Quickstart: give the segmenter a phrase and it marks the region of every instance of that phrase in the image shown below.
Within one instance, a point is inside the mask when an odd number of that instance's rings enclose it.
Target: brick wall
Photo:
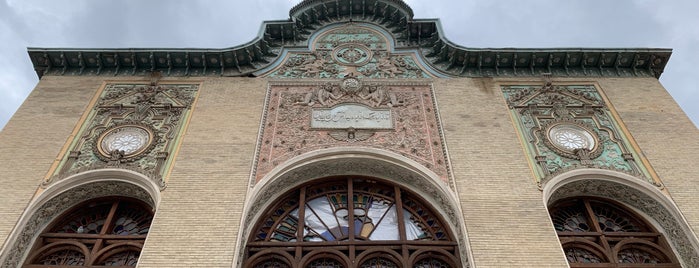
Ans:
[[[435,88],[449,153],[467,229],[471,248],[474,256],[473,262],[478,267],[567,267],[555,232],[531,171],[525,159],[519,139],[515,132],[507,107],[499,87],[491,78],[481,79],[456,79],[436,82]]]

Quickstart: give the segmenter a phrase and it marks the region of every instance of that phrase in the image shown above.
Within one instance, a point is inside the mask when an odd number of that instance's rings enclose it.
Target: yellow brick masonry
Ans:
[[[262,79],[240,78],[211,78],[204,81],[186,133],[169,180],[167,189],[162,192],[162,200],[157,212],[139,262],[139,267],[231,267],[240,223],[257,136],[266,88],[266,82]]]
[[[693,229],[696,234],[699,230],[699,203],[697,199],[699,195],[699,166],[696,161],[699,150],[699,131],[659,82],[658,80],[651,78],[625,79],[610,79],[600,79],[599,83],[614,106],[625,124],[647,158],[665,185],[671,196]]]
[[[12,230],[65,143],[91,100],[102,84],[104,78],[84,77],[44,77],[0,133],[0,241],[4,242]]]
[[[203,82],[189,123],[151,229],[139,262],[139,267],[231,267],[244,205],[251,165],[253,158],[267,84],[266,80],[258,78],[165,78],[164,81],[180,81]],[[533,175],[526,159],[499,87],[501,83],[541,83],[540,78],[494,79],[490,78],[470,79],[435,80],[435,90],[463,214],[475,267],[568,267]],[[66,77],[45,76],[0,134],[0,239],[5,240],[75,127],[92,98],[104,81],[104,77]],[[699,166],[693,163],[699,148],[699,132],[656,79],[648,78],[554,79],[600,85],[694,230],[699,230],[699,205],[696,201],[699,190]],[[120,78],[109,81],[146,80],[142,77]]]
[[[481,79],[457,79],[436,81],[435,89],[457,187],[476,267],[567,267],[561,248],[538,189],[524,156],[519,139],[515,132],[505,103],[498,85],[490,78]]]

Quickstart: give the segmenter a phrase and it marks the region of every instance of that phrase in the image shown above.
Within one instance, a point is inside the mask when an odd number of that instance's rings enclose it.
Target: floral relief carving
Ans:
[[[174,142],[184,129],[184,124],[196,96],[198,88],[198,84],[159,84],[155,81],[150,84],[107,84],[84,122],[59,166],[42,185],[47,186],[52,182],[83,171],[108,167],[116,167],[136,171],[152,178],[164,188],[165,186],[163,177],[166,167],[172,160],[170,155],[174,149]]]
[[[660,187],[660,184],[653,180],[648,169],[640,160],[639,153],[635,151],[615,120],[601,95],[593,85],[553,85],[549,81],[543,86],[501,86],[510,109],[512,117],[524,143],[527,148],[540,184],[554,176],[573,169],[589,167],[619,171],[641,178]]]
[[[264,121],[254,176],[256,181],[260,180],[270,171],[290,158],[315,150],[343,146],[372,147],[391,151],[412,159],[434,172],[445,182],[450,182],[448,167],[441,129],[434,106],[432,90],[430,84],[394,84],[376,81],[357,81],[358,89],[348,89],[344,82],[356,78],[349,78],[342,81],[318,83],[271,84],[268,103]],[[375,109],[371,111],[390,113],[392,127],[361,128],[353,127],[338,129],[318,129],[310,127],[314,109],[337,107],[341,104],[361,105]]]
[[[422,70],[414,57],[406,53],[389,53],[389,42],[384,35],[371,28],[352,24],[329,30],[316,39],[310,52],[290,52],[284,63],[266,76],[273,78],[344,78],[353,75],[359,78],[431,78],[429,74]]]

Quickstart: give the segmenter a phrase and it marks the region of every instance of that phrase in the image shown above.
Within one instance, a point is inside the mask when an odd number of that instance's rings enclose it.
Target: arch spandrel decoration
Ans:
[[[397,52],[393,50],[395,41],[391,34],[378,26],[366,23],[350,23],[341,24],[328,26],[312,35],[309,45],[309,51],[288,50],[284,52],[285,56],[270,67],[271,71],[261,71],[259,75],[277,79],[302,78],[310,79],[325,78],[344,78],[350,76],[361,78],[372,78],[423,79],[441,76],[422,62],[416,51]]]
[[[699,267],[699,241],[692,232],[690,227],[684,220],[679,210],[667,196],[655,187],[625,174],[612,171],[586,169],[566,172],[555,177],[544,185],[544,197],[549,207],[560,200],[579,197],[597,197],[616,201],[642,215],[664,234],[683,267]]]

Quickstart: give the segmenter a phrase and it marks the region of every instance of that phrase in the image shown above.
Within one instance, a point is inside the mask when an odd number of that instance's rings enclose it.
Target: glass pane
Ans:
[[[624,249],[619,252],[618,257],[620,263],[649,263],[653,264],[660,263],[664,262],[659,258],[653,254],[644,250],[641,250],[637,248],[627,248],[629,249]]]
[[[373,204],[369,212],[369,217],[372,222],[378,223],[371,234],[369,238],[371,240],[399,240],[400,238],[398,227],[398,223],[396,210],[395,206],[376,202],[378,204]]]
[[[150,212],[139,206],[128,203],[121,203],[116,212],[114,226],[112,230],[112,234],[123,235],[145,235],[149,232],[149,227],[153,218]]]
[[[375,258],[373,258],[366,261],[361,265],[361,268],[398,268],[398,266],[393,262],[385,258],[379,257]]]
[[[581,204],[576,205],[567,207],[557,210],[551,215],[555,229],[560,232],[588,232],[593,231],[588,223],[586,219],[585,212],[585,207]]]
[[[573,247],[565,249],[566,256],[569,263],[602,263],[603,261],[602,259],[592,252],[588,250],[581,248]]]
[[[322,258],[314,260],[305,267],[309,268],[343,268],[344,266],[338,261],[334,259],[328,258]]]
[[[593,211],[597,218],[600,226],[600,229],[604,232],[639,232],[644,231],[640,224],[636,220],[624,213],[610,206],[605,206],[593,205],[592,207]]]
[[[419,261],[415,264],[414,268],[449,268],[452,266],[450,266],[445,262],[439,259],[435,258],[424,258]]]
[[[274,258],[273,258],[261,262],[255,265],[254,268],[289,268],[289,266],[284,262],[278,259]]]
[[[346,198],[345,201],[345,210],[341,209],[340,202],[334,203],[336,201],[341,199],[336,197],[335,201],[330,201],[328,197],[321,197],[308,201],[306,205],[305,216],[305,224],[307,228],[320,235],[325,241],[331,241],[340,240],[348,235],[349,226],[347,220]]]
[[[141,252],[135,251],[125,251],[110,256],[104,261],[103,261],[102,265],[109,266],[124,266],[135,267],[138,261],[139,256]]]
[[[69,233],[92,234],[98,234],[100,233],[112,206],[112,202],[108,203],[104,203],[89,207],[83,207],[75,211],[65,218],[63,222],[57,225],[51,232],[56,233]]]
[[[55,265],[76,266],[80,266],[84,265],[85,260],[85,256],[80,252],[75,250],[67,249],[63,249],[65,250],[60,250],[43,257],[37,262],[34,263],[45,265]]]

